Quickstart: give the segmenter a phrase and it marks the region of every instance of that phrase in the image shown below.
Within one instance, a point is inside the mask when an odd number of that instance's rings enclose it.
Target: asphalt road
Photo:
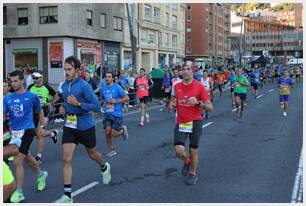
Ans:
[[[118,155],[106,159],[111,165],[112,179],[110,185],[102,185],[101,180],[100,169],[93,161],[89,159],[83,146],[79,144],[73,159],[73,180],[72,185],[75,203],[95,202],[104,203],[172,203],[176,202],[201,203],[230,203],[234,202],[245,203],[291,203],[297,173],[302,145],[303,99],[302,84],[300,81],[290,96],[288,117],[283,117],[278,102],[278,92],[275,86],[266,86],[260,90],[261,97],[257,99],[248,94],[246,111],[242,120],[236,119],[232,109],[228,91],[224,92],[222,98],[215,94],[214,109],[209,119],[204,121],[203,135],[200,142],[200,162],[198,170],[199,180],[197,184],[193,186],[184,185],[184,179],[181,175],[182,162],[175,155],[173,145],[174,113],[162,112],[158,106],[150,110],[151,122],[143,127],[138,127],[139,113],[134,112],[124,117],[124,122],[128,125],[129,139],[126,143],[120,138],[115,139]],[[61,162],[61,148],[60,144],[55,145],[47,139],[43,159],[42,169],[49,171],[46,190],[39,193],[35,191],[36,185],[36,176],[27,165],[24,191],[27,202],[53,202],[63,194],[63,186]],[[96,125],[97,139],[97,149],[103,153],[107,152],[101,120]],[[33,141],[31,148],[32,154],[36,154],[36,141]],[[298,186],[298,193],[301,194],[302,188]]]

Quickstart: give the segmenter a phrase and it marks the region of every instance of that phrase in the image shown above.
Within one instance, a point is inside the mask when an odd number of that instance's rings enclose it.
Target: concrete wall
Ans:
[[[124,4],[109,4],[105,3],[95,4],[65,4],[48,3],[44,4],[4,4],[7,8],[7,25],[4,25],[3,36],[6,38],[41,37],[70,36],[88,38],[120,42],[123,42],[123,31],[117,31],[113,29],[113,16],[124,18]],[[39,8],[44,6],[58,6],[58,23],[52,24],[39,24]],[[28,8],[28,25],[17,25],[17,8]],[[86,20],[86,15],[87,9],[93,11],[93,25],[91,26],[87,25]],[[100,13],[106,14],[106,27],[101,29],[100,25]],[[124,24],[123,29],[124,31]]]

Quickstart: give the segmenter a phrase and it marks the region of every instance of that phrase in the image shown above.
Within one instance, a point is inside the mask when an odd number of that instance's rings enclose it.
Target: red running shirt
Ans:
[[[193,96],[198,100],[200,100],[205,103],[205,102],[209,101],[209,97],[207,89],[199,82],[195,80],[194,79],[192,83],[188,85],[184,85],[183,82],[177,83],[174,88],[175,92],[176,99],[177,113],[176,123],[179,124],[192,121],[195,120],[202,120],[202,108],[198,105],[192,105],[188,100],[189,98]]]
[[[143,76],[144,77],[138,77],[136,80],[137,92],[138,98],[143,98],[145,96],[149,96],[149,92],[148,89],[149,85],[149,81],[147,77]]]

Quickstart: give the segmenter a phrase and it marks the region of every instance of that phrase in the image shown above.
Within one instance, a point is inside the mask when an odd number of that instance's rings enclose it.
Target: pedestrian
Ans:
[[[283,116],[287,116],[288,114],[288,105],[290,90],[290,86],[293,90],[294,86],[292,80],[289,76],[289,74],[288,70],[284,70],[283,75],[284,76],[278,79],[279,96],[279,100],[281,109],[283,109]]]
[[[146,76],[144,68],[140,68],[139,72],[139,76],[135,79],[134,86],[134,87],[137,91],[137,95],[139,99],[141,106],[140,104],[141,112],[141,118],[139,124],[139,126],[144,126],[144,119],[146,116],[146,123],[150,123],[148,110],[149,94],[149,85],[150,81],[148,77]]]
[[[95,123],[91,112],[99,112],[101,108],[97,97],[89,84],[79,77],[79,73],[81,65],[80,60],[73,56],[70,56],[65,59],[64,67],[66,80],[62,86],[64,102],[60,109],[60,113],[65,114],[66,116],[66,120],[63,128],[62,143],[62,160],[64,188],[64,193],[55,203],[72,203],[73,199],[71,195],[72,189],[72,161],[73,155],[78,144],[80,143],[84,145],[87,152],[88,156],[98,164],[101,170],[103,184],[109,184],[111,179],[110,164],[105,162],[101,154],[96,149],[96,138]]]
[[[49,114],[52,109],[52,104],[53,106],[55,102],[59,100],[59,97],[55,91],[50,85],[46,84],[43,83],[43,73],[39,70],[37,70],[32,73],[32,78],[34,82],[34,84],[29,85],[27,89],[29,91],[35,94],[39,97],[42,107],[44,115],[44,120],[43,122],[39,122],[39,114],[35,112],[33,118],[34,122],[36,135],[38,141],[37,146],[37,153],[35,158],[39,165],[42,164],[42,155],[44,148],[44,143],[45,137],[49,136],[53,141],[54,145],[55,144],[57,143],[57,139],[58,131],[56,130],[51,131],[47,130],[47,128],[49,120]],[[50,101],[50,97],[52,97],[52,101]]]
[[[122,87],[117,83],[114,82],[114,74],[111,72],[106,72],[105,80],[106,84],[99,88],[101,98],[104,103],[104,118],[103,122],[104,126],[106,142],[110,151],[105,155],[109,157],[116,155],[117,152],[113,144],[112,138],[115,137],[122,136],[123,140],[127,140],[128,136],[127,127],[123,123],[123,104],[129,101],[129,98]]]
[[[24,174],[24,168],[23,163],[25,159],[29,164],[29,165],[38,176],[37,181],[37,191],[43,191],[46,186],[46,179],[48,175],[47,171],[42,171],[38,165],[35,160],[29,152],[29,149],[35,135],[33,116],[34,111],[39,112],[39,120],[43,123],[43,111],[39,99],[37,95],[27,91],[24,87],[24,74],[20,71],[16,70],[11,73],[10,77],[11,85],[15,92],[9,95],[4,98],[3,106],[3,110],[4,120],[8,117],[12,135],[10,142],[18,142],[19,152],[14,158],[14,163],[16,170],[16,178],[17,188],[11,196],[10,201],[14,203],[18,203],[26,199],[23,192]]]
[[[249,82],[246,76],[242,74],[242,69],[238,68],[237,71],[237,73],[234,79],[234,90],[235,102],[237,110],[236,109],[236,113],[237,117],[239,115],[241,119],[244,108],[245,104],[244,104],[246,100],[247,88],[249,86]]]
[[[171,107],[176,106],[177,111],[175,131],[174,132],[174,144],[176,153],[179,158],[184,162],[182,170],[182,175],[185,176],[189,175],[186,184],[191,185],[195,185],[198,179],[197,170],[199,155],[198,150],[200,138],[202,134],[202,115],[203,110],[207,110],[212,111],[213,107],[209,99],[208,91],[204,87],[199,81],[194,80],[193,75],[193,71],[190,63],[182,67],[183,73],[183,81],[175,85],[174,90],[174,95],[171,99]],[[186,154],[185,147],[185,143],[188,137],[190,141],[189,148],[189,155]]]

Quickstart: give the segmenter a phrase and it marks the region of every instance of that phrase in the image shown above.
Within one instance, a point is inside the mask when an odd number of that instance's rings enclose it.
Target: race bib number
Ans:
[[[258,82],[259,80],[259,78],[255,78],[255,81]]]
[[[10,141],[9,144],[14,144],[19,148],[22,142],[21,138],[24,136],[25,130],[12,130],[12,136]]]
[[[140,90],[145,90],[145,85],[141,85],[139,86]]]
[[[65,125],[67,127],[75,129],[77,128],[77,115],[73,114],[75,115],[67,115],[67,119]]]
[[[192,133],[193,127],[193,122],[191,121],[192,122],[188,122],[180,124],[179,125],[179,131],[181,132],[188,133]]]
[[[165,92],[168,93],[170,92],[170,87],[166,88],[165,87]]]
[[[107,102],[105,108],[106,106],[106,112],[114,112],[114,104],[108,103]]]

